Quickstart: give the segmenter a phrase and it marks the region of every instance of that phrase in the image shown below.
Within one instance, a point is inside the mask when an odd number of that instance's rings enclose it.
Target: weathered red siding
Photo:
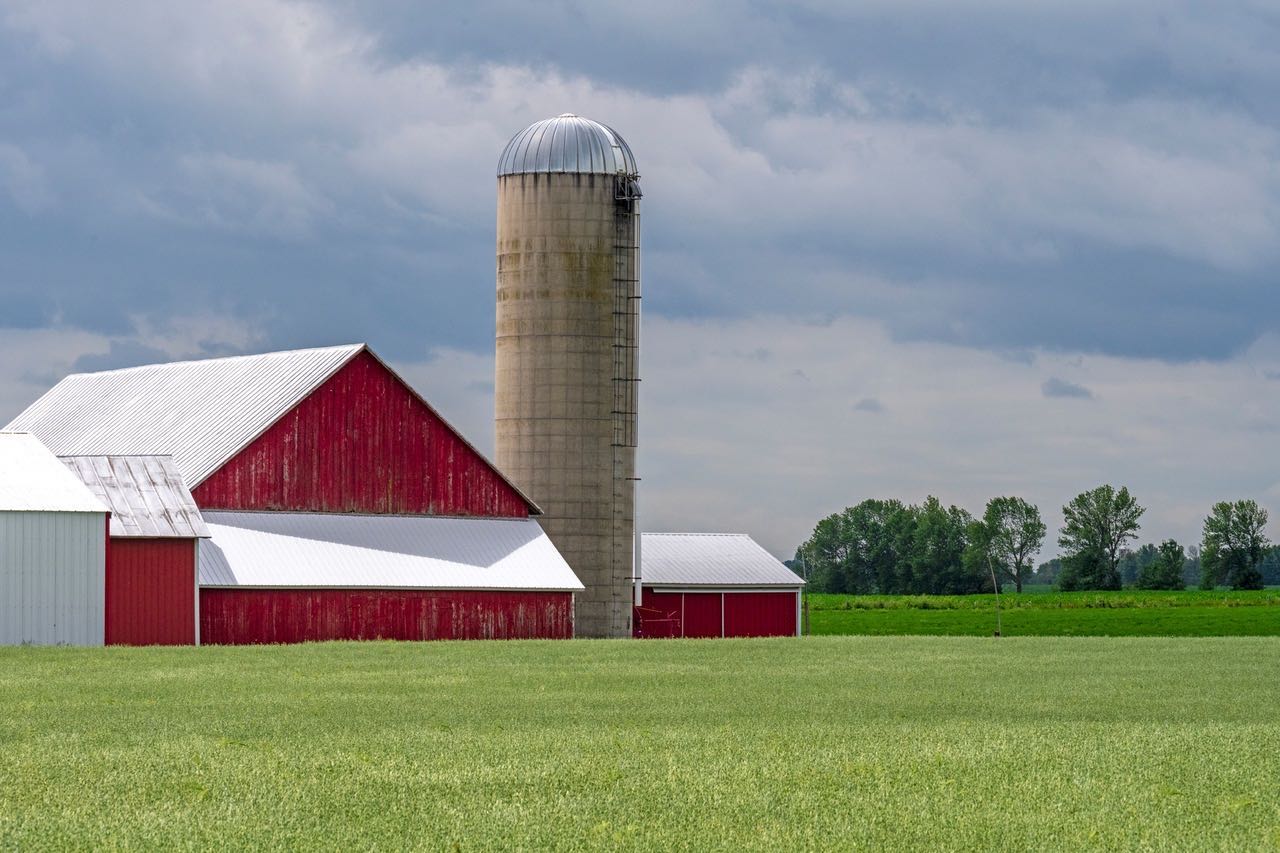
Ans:
[[[642,598],[644,604],[633,611],[633,635],[637,637],[722,637],[792,636],[796,633],[796,592],[671,592],[657,593],[645,587]]]
[[[201,642],[205,644],[250,644],[383,639],[406,640],[466,639],[571,638],[573,631],[572,593],[340,589],[243,589],[203,588],[200,593]]]
[[[201,509],[260,510],[527,517],[530,511],[524,499],[477,453],[376,358],[363,351],[270,428],[192,491]]]
[[[105,587],[105,642],[110,645],[190,645],[195,643],[196,617],[195,541],[191,539],[117,538],[110,538]]]

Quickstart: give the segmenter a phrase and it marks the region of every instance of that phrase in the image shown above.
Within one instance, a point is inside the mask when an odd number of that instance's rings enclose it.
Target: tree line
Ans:
[[[1144,511],[1127,489],[1104,485],[1078,495],[1062,509],[1064,521],[1057,540],[1063,556],[1032,567],[1048,533],[1037,506],[1019,497],[992,497],[980,517],[930,496],[923,503],[909,505],[897,500],[870,499],[820,520],[788,565],[809,579],[809,591],[860,594],[970,594],[1012,586],[1020,593],[1025,582],[1051,583],[1060,590],[1119,589],[1126,585],[1147,589],[1180,589],[1194,583],[1207,590],[1224,584],[1236,589],[1261,589],[1265,583],[1280,583],[1280,547],[1271,546],[1264,533],[1268,512],[1251,499],[1215,503],[1205,520],[1200,544],[1187,549],[1173,539],[1132,549]]]

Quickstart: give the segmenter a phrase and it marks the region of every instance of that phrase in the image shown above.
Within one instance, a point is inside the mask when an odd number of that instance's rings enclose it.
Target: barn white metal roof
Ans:
[[[199,547],[200,585],[218,587],[396,588],[579,591],[584,587],[535,520],[510,519],[299,513],[245,513],[208,511],[204,515],[213,537]]]
[[[28,433],[0,431],[0,511],[45,512],[83,512],[106,513],[109,508],[100,500],[37,439]]]
[[[395,375],[364,343],[341,346],[151,365],[67,376],[3,428],[32,433],[58,456],[113,455],[170,455],[187,488],[195,488],[361,352],[367,352]],[[452,430],[527,502],[531,512],[539,515],[541,509],[459,433]],[[405,386],[450,429],[448,422],[405,382]]]
[[[611,128],[598,122],[568,113],[531,124],[511,139],[500,157],[497,173],[499,177],[514,174],[543,173],[620,174],[633,177],[638,174],[635,158],[627,143]]]
[[[188,487],[195,487],[364,348],[360,344],[343,346],[154,365],[67,376],[11,422],[6,428],[33,432],[58,456],[170,454]]]
[[[169,456],[83,456],[61,457],[61,461],[111,509],[110,535],[115,537],[186,538],[210,536],[194,500]]]
[[[641,580],[645,586],[770,587],[798,588],[805,582],[746,534],[702,533],[643,533],[641,545]]]

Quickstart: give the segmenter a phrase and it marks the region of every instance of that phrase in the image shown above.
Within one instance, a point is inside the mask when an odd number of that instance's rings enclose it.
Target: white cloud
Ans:
[[[492,165],[507,138],[528,120],[570,109],[607,120],[630,138],[660,204],[680,218],[782,241],[798,233],[847,234],[904,247],[939,247],[994,256],[1054,257],[1053,238],[1084,238],[1120,247],[1148,248],[1232,270],[1256,269],[1280,255],[1280,136],[1265,122],[1190,100],[1144,99],[1032,111],[1015,124],[996,124],[942,101],[915,118],[902,118],[896,102],[904,96],[892,82],[840,80],[821,70],[784,71],[746,67],[718,93],[661,96],[604,84],[556,71],[495,63],[465,74],[442,64],[419,61],[388,64],[376,54],[372,36],[342,27],[323,7],[287,2],[231,2],[195,7],[147,3],[130,14],[48,1],[11,8],[6,24],[35,37],[58,61],[82,64],[148,104],[207,129],[193,150],[166,150],[178,198],[219,227],[228,217],[217,201],[200,207],[210,188],[248,189],[268,200],[247,217],[247,225],[293,233],[346,196],[406,195],[427,201],[434,210],[483,217],[491,204]],[[209,150],[213,143],[261,151]]]

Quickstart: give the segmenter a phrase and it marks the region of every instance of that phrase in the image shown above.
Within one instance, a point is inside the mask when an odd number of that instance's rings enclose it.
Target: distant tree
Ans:
[[[912,511],[899,501],[870,499],[820,520],[813,533],[800,550],[809,562],[810,575],[813,580],[812,591],[860,594],[897,591],[901,569],[900,565],[913,523]]]
[[[809,590],[813,592],[844,593],[860,591],[850,588],[847,568],[852,556],[853,545],[845,534],[843,527],[844,513],[835,513],[819,521],[810,537],[797,551],[797,557],[802,558],[808,565],[810,580]]]
[[[1158,558],[1159,554],[1157,546],[1147,542],[1136,550],[1126,549],[1122,552],[1118,567],[1121,583],[1125,586],[1136,584],[1143,571]]]
[[[819,521],[809,539],[797,550],[797,560],[804,559],[808,563],[811,592],[905,594],[959,594],[980,591],[987,587],[985,569],[978,571],[964,561],[969,544],[968,530],[973,520],[968,512],[955,506],[945,506],[932,495],[920,505],[906,506],[901,501],[869,499]]]
[[[984,539],[993,563],[1002,567],[1013,579],[1016,591],[1021,593],[1024,581],[1030,573],[1032,557],[1040,550],[1047,531],[1036,506],[1018,497],[995,497],[988,502],[982,520],[985,535]]]
[[[1064,591],[1111,589],[1121,589],[1118,571],[1110,565],[1105,554],[1093,546],[1086,546],[1061,558],[1062,567],[1056,582],[1057,588]]]
[[[1184,586],[1199,585],[1202,576],[1200,550],[1198,545],[1189,545],[1186,550],[1187,556],[1183,571],[1183,576]]]
[[[1259,568],[1265,585],[1280,585],[1280,545],[1273,545],[1265,554]]]
[[[968,528],[974,521],[967,511],[954,506],[944,507],[938,498],[930,495],[923,504],[913,508],[914,524],[905,549],[904,569],[898,580],[898,591],[905,593],[930,594],[966,594],[980,591],[986,586],[983,573],[977,572],[965,564],[964,556],[968,545]]]
[[[1055,584],[1062,569],[1062,562],[1061,558],[1056,557],[1039,564],[1033,576],[1034,582],[1042,584]]]
[[[1003,591],[1003,584],[1013,578],[1007,566],[1000,562],[992,549],[990,531],[982,519],[970,520],[966,534],[966,548],[962,558],[962,564],[970,574],[982,576],[984,581],[983,590]]]
[[[1210,589],[1219,584],[1228,584],[1237,589],[1263,589],[1263,579],[1259,567],[1270,544],[1263,532],[1268,520],[1268,512],[1252,500],[1239,500],[1234,502],[1220,502],[1215,504],[1204,523],[1201,557],[1202,576],[1200,585],[1202,589]]]
[[[1065,522],[1060,532],[1059,544],[1065,552],[1063,572],[1058,579],[1061,588],[1090,589],[1120,589],[1120,578],[1117,567],[1122,549],[1133,539],[1140,528],[1139,520],[1145,511],[1133,498],[1124,486],[1117,491],[1109,485],[1103,485],[1079,495],[1063,508]]]
[[[1173,539],[1167,539],[1157,548],[1149,545],[1143,547],[1150,547],[1157,552],[1155,558],[1141,567],[1136,582],[1137,587],[1141,589],[1184,589],[1186,584],[1182,575],[1186,559],[1183,547]]]

